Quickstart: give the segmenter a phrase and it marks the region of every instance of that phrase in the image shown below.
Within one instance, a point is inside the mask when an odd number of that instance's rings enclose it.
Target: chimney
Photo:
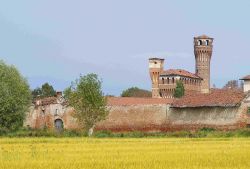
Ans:
[[[246,76],[240,79],[241,80],[245,81],[244,82],[243,88],[244,92],[249,92],[250,90],[250,75],[249,75],[247,76]]]

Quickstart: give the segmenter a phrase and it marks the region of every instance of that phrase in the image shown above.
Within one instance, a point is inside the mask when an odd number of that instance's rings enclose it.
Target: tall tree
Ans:
[[[152,93],[149,91],[142,89],[141,89],[137,87],[132,87],[130,88],[129,88],[123,91],[121,95],[121,97],[152,97]]]
[[[44,83],[46,84],[43,84],[41,89],[42,91],[42,96],[44,97],[48,97],[53,96],[57,93],[56,92],[53,87],[54,86],[47,84],[49,83]]]
[[[182,82],[183,81],[177,81],[176,87],[174,93],[174,97],[177,98],[182,98],[180,97],[184,96],[185,92],[184,86]]]
[[[0,61],[0,130],[5,132],[15,130],[21,127],[22,127],[24,118],[25,118],[25,113],[28,109],[29,106],[31,102],[31,93],[29,89],[29,86],[25,78],[21,75],[17,69],[13,66],[6,65],[3,61]]]
[[[75,116],[81,126],[88,131],[89,136],[91,136],[93,132],[96,123],[104,119],[108,115],[107,102],[106,98],[103,93],[101,87],[101,81],[96,74],[89,74],[85,76],[79,76],[81,77],[74,82],[73,82],[71,86],[65,90],[64,94],[68,100],[69,104],[69,105],[73,107],[75,111]]]

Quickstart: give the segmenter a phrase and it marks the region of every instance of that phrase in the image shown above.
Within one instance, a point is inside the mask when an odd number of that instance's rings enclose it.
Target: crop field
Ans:
[[[126,169],[130,168],[137,169],[145,168],[150,169],[199,169],[212,169],[216,168],[221,169],[237,169],[250,169],[250,139],[244,138],[213,139],[209,138],[203,139],[167,138],[115,138],[102,139],[94,138],[0,138],[0,168],[7,169],[65,169],[74,168],[113,169],[122,168]]]

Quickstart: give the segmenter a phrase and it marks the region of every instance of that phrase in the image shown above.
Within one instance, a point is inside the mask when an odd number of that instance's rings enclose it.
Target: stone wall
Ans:
[[[37,129],[48,128],[54,128],[54,124],[55,120],[59,119],[62,120],[63,124],[63,127],[66,129],[77,129],[78,127],[77,123],[75,118],[73,118],[74,111],[73,110],[71,107],[68,107],[58,103],[59,104],[51,104],[43,106],[31,106],[29,112],[27,112],[26,117],[26,119],[23,126]]]
[[[247,108],[250,103],[243,103],[238,107],[213,107],[191,108],[170,108],[169,105],[164,104],[130,105],[122,105],[110,106],[110,113],[107,118],[107,119],[98,123],[95,128],[97,130],[126,131],[164,131],[187,130],[191,130],[206,127],[228,130],[245,127],[248,119],[247,114]],[[57,118],[63,121],[63,125],[65,129],[75,129],[79,128],[76,120],[73,116],[73,109],[59,104],[51,104],[49,105],[36,107],[32,106],[27,114],[27,117],[24,125],[33,128],[54,128],[54,123]]]
[[[100,130],[123,131],[165,131],[188,130],[194,130],[205,127],[218,129],[223,130],[228,130],[246,127],[247,119],[245,106],[241,107],[225,108],[218,107],[196,108],[169,108],[169,106],[163,105],[138,105],[136,106],[121,106],[113,107],[107,119],[107,120],[100,122],[95,129]]]
[[[97,124],[96,129],[99,130],[125,131],[133,131],[137,130],[144,131],[157,131],[161,130],[162,126],[166,124],[167,122],[167,110],[169,106],[167,105],[157,104],[159,105],[138,105],[116,106],[112,106],[110,109],[110,113],[106,120],[103,121]]]
[[[171,108],[168,112],[168,121],[170,121],[171,130],[178,130],[187,129],[189,130],[201,128],[205,127],[212,128],[227,130],[240,128],[245,126],[246,124],[246,114],[244,110],[243,112],[243,108],[242,106],[240,107],[213,107],[191,108]]]

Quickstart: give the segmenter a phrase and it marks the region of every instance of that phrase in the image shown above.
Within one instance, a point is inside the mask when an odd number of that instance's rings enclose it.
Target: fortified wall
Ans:
[[[250,105],[250,98],[243,93],[235,91],[216,90],[218,91],[213,91],[209,94],[189,95],[177,100],[169,99],[145,98],[122,98],[112,97],[108,99],[108,105],[110,112],[106,120],[100,122],[96,125],[95,130],[110,130],[115,132],[124,131],[150,131],[148,132],[158,131],[194,130],[205,127],[214,128],[222,130],[231,130],[246,127],[250,121],[247,112]],[[74,110],[66,105],[64,100],[61,103],[57,97],[44,99],[38,104],[31,107],[24,125],[33,128],[53,128],[78,129],[79,127],[74,115]]]

